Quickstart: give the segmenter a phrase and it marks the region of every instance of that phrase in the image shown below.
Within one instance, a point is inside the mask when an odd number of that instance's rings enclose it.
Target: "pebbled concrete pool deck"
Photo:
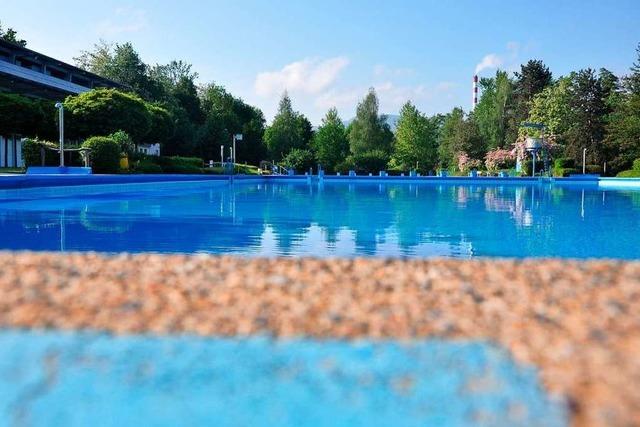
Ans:
[[[605,261],[524,260],[461,260],[297,259],[255,259],[203,256],[128,255],[0,253],[0,327],[107,331],[119,334],[168,334],[185,333],[217,337],[265,334],[285,338],[307,337],[381,340],[387,338],[412,342],[429,337],[488,340],[508,350],[519,362],[539,367],[543,383],[551,395],[564,397],[570,404],[572,424],[580,426],[613,425],[640,425],[640,263]]]

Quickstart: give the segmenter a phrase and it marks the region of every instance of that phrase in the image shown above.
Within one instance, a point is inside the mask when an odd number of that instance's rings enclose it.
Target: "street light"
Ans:
[[[59,102],[55,104],[55,108],[57,108],[59,112],[59,141],[60,149],[59,147],[60,159],[60,167],[64,167],[64,107],[62,103]]]
[[[243,139],[243,135],[241,134],[234,134],[233,137],[233,158],[232,158],[234,170],[235,173],[236,157],[236,152],[237,154],[236,147],[236,141],[242,141]]]

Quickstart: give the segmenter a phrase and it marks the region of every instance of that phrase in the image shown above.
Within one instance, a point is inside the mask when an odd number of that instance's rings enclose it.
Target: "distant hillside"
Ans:
[[[386,122],[389,126],[394,134],[397,127],[397,123],[399,119],[399,115],[396,115],[390,114],[385,116],[386,118]],[[344,125],[347,126],[356,118],[351,118],[351,119],[344,121]]]

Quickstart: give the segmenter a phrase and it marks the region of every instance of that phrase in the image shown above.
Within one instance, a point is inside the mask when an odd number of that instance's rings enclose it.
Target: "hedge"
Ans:
[[[136,165],[133,170],[135,173],[146,174],[163,174],[163,168],[157,164],[147,160],[143,160]]]
[[[156,164],[160,166],[165,173],[184,174],[197,174],[201,173],[203,163],[200,158],[192,157],[184,157],[174,156],[172,157],[157,157],[154,159]]]
[[[628,170],[620,172],[616,175],[617,177],[628,178],[640,178],[640,170]]]
[[[103,173],[105,174],[118,173],[121,154],[120,147],[114,139],[109,137],[93,137],[86,140],[82,145],[83,148],[88,148],[91,150],[89,155],[90,163],[94,173]]]
[[[58,144],[51,142],[28,138],[23,141],[22,148],[22,157],[26,167],[33,166],[42,166],[42,149],[45,148],[44,152],[45,154],[45,166],[53,166],[59,164],[59,153],[53,150],[59,148]]]

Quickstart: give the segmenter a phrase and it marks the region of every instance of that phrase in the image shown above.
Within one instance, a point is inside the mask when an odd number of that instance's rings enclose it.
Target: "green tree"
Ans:
[[[163,147],[170,141],[174,134],[174,124],[172,115],[170,114],[168,110],[159,105],[148,103],[146,105],[149,114],[150,120],[150,126],[149,131],[144,138],[146,143],[160,143]]]
[[[632,65],[630,74],[623,79],[623,85],[626,92],[621,90],[620,81],[601,70],[600,75],[601,84],[607,96],[607,105],[611,110],[607,117],[606,132],[606,143],[609,169],[616,172],[631,168],[633,161],[640,158],[640,43],[636,50],[638,57],[636,62]]]
[[[548,133],[555,135],[561,138],[569,128],[572,122],[572,112],[570,102],[570,95],[569,88],[571,84],[571,78],[567,77],[562,77],[554,84],[547,87],[533,98],[527,121],[539,123],[543,123],[546,127]]]
[[[605,134],[605,123],[604,119],[607,112],[607,107],[605,103],[605,94],[600,81],[592,69],[586,69],[571,74],[571,83],[568,88],[569,94],[569,105],[571,109],[571,124],[566,134],[565,141],[565,156],[575,159],[577,165],[582,163],[582,149],[587,148],[587,164],[603,164],[605,149],[603,142]]]
[[[444,116],[442,126],[439,133],[438,150],[438,155],[440,166],[444,168],[448,168],[455,165],[455,157],[456,153],[455,140],[455,136],[464,119],[464,111],[460,108],[456,106],[451,112]]]
[[[131,43],[115,44],[109,44],[102,40],[97,44],[95,44],[93,50],[86,51],[82,51],[79,57],[73,59],[79,67],[119,83],[134,91],[140,96],[148,100],[152,99],[152,94],[157,91],[148,75],[148,67],[142,60],[140,56]]]
[[[631,68],[631,73],[624,78],[624,84],[626,89],[633,94],[640,94],[640,44],[639,42],[636,48],[637,60],[633,64]]]
[[[516,131],[512,129],[514,124],[513,117],[513,83],[506,72],[498,70],[494,78],[483,78],[480,82],[482,93],[478,104],[474,111],[474,117],[480,133],[490,149],[501,148],[514,142]]]
[[[21,95],[4,93],[0,92],[0,135],[7,135],[18,134],[28,136],[39,136],[37,132],[38,125],[44,118],[43,112],[39,105],[34,101]]]
[[[516,100],[518,116],[521,119],[525,119],[528,114],[529,103],[533,100],[534,96],[541,92],[553,82],[553,78],[552,73],[546,65],[540,60],[530,60],[525,64],[521,65],[521,71],[515,73],[514,94]]]
[[[630,95],[621,102],[609,118],[607,126],[607,133],[606,142],[610,155],[609,167],[614,172],[618,172],[630,168],[635,159],[640,159],[640,93],[636,94],[630,94]]]
[[[389,155],[392,147],[393,135],[387,123],[385,117],[379,114],[379,102],[375,90],[371,88],[363,100],[358,104],[355,118],[349,126],[348,131],[348,137],[351,154],[358,155],[374,150],[378,150]]]
[[[221,86],[215,84],[211,84],[204,87],[201,94],[202,105],[205,118],[200,140],[200,146],[203,158],[208,159],[217,159],[221,145],[225,147],[225,157],[228,152],[228,148],[232,142],[232,136],[239,133],[243,134],[243,140],[236,145],[238,161],[256,164],[266,156],[266,151],[263,140],[265,122],[263,114],[260,110],[245,103],[240,99],[234,97]]]
[[[151,120],[149,112],[144,101],[136,95],[119,91],[114,89],[96,89],[74,96],[68,96],[64,103],[68,116],[66,123],[68,131],[70,137],[81,138],[96,136],[108,135],[121,130],[127,132],[136,143],[145,142],[145,137],[150,130]]]
[[[265,131],[264,140],[270,154],[275,160],[280,160],[286,156],[292,149],[297,148],[303,149],[308,147],[312,134],[310,122],[304,116],[293,110],[291,100],[285,91],[280,101],[278,111],[271,125]]]
[[[19,38],[17,31],[10,27],[5,30],[3,28],[0,20],[0,39],[16,44],[22,47],[28,46],[26,40]]]
[[[335,171],[335,167],[347,157],[349,153],[349,143],[347,139],[345,126],[339,116],[336,108],[331,108],[323,119],[321,125],[316,132],[312,141],[312,146],[316,153],[317,159],[325,169],[332,172]]]
[[[434,119],[430,119],[424,115],[411,103],[407,102],[401,109],[396,131],[394,148],[392,160],[404,170],[415,169],[417,164],[418,170],[424,173],[434,169],[437,162],[438,148],[438,122]]]
[[[478,127],[472,115],[465,117],[463,110],[459,108],[455,108],[452,112],[445,116],[443,122],[440,133],[438,153],[440,159],[441,167],[446,168],[457,167],[457,155],[464,153],[472,160],[483,160],[487,150],[484,140],[481,135]]]

